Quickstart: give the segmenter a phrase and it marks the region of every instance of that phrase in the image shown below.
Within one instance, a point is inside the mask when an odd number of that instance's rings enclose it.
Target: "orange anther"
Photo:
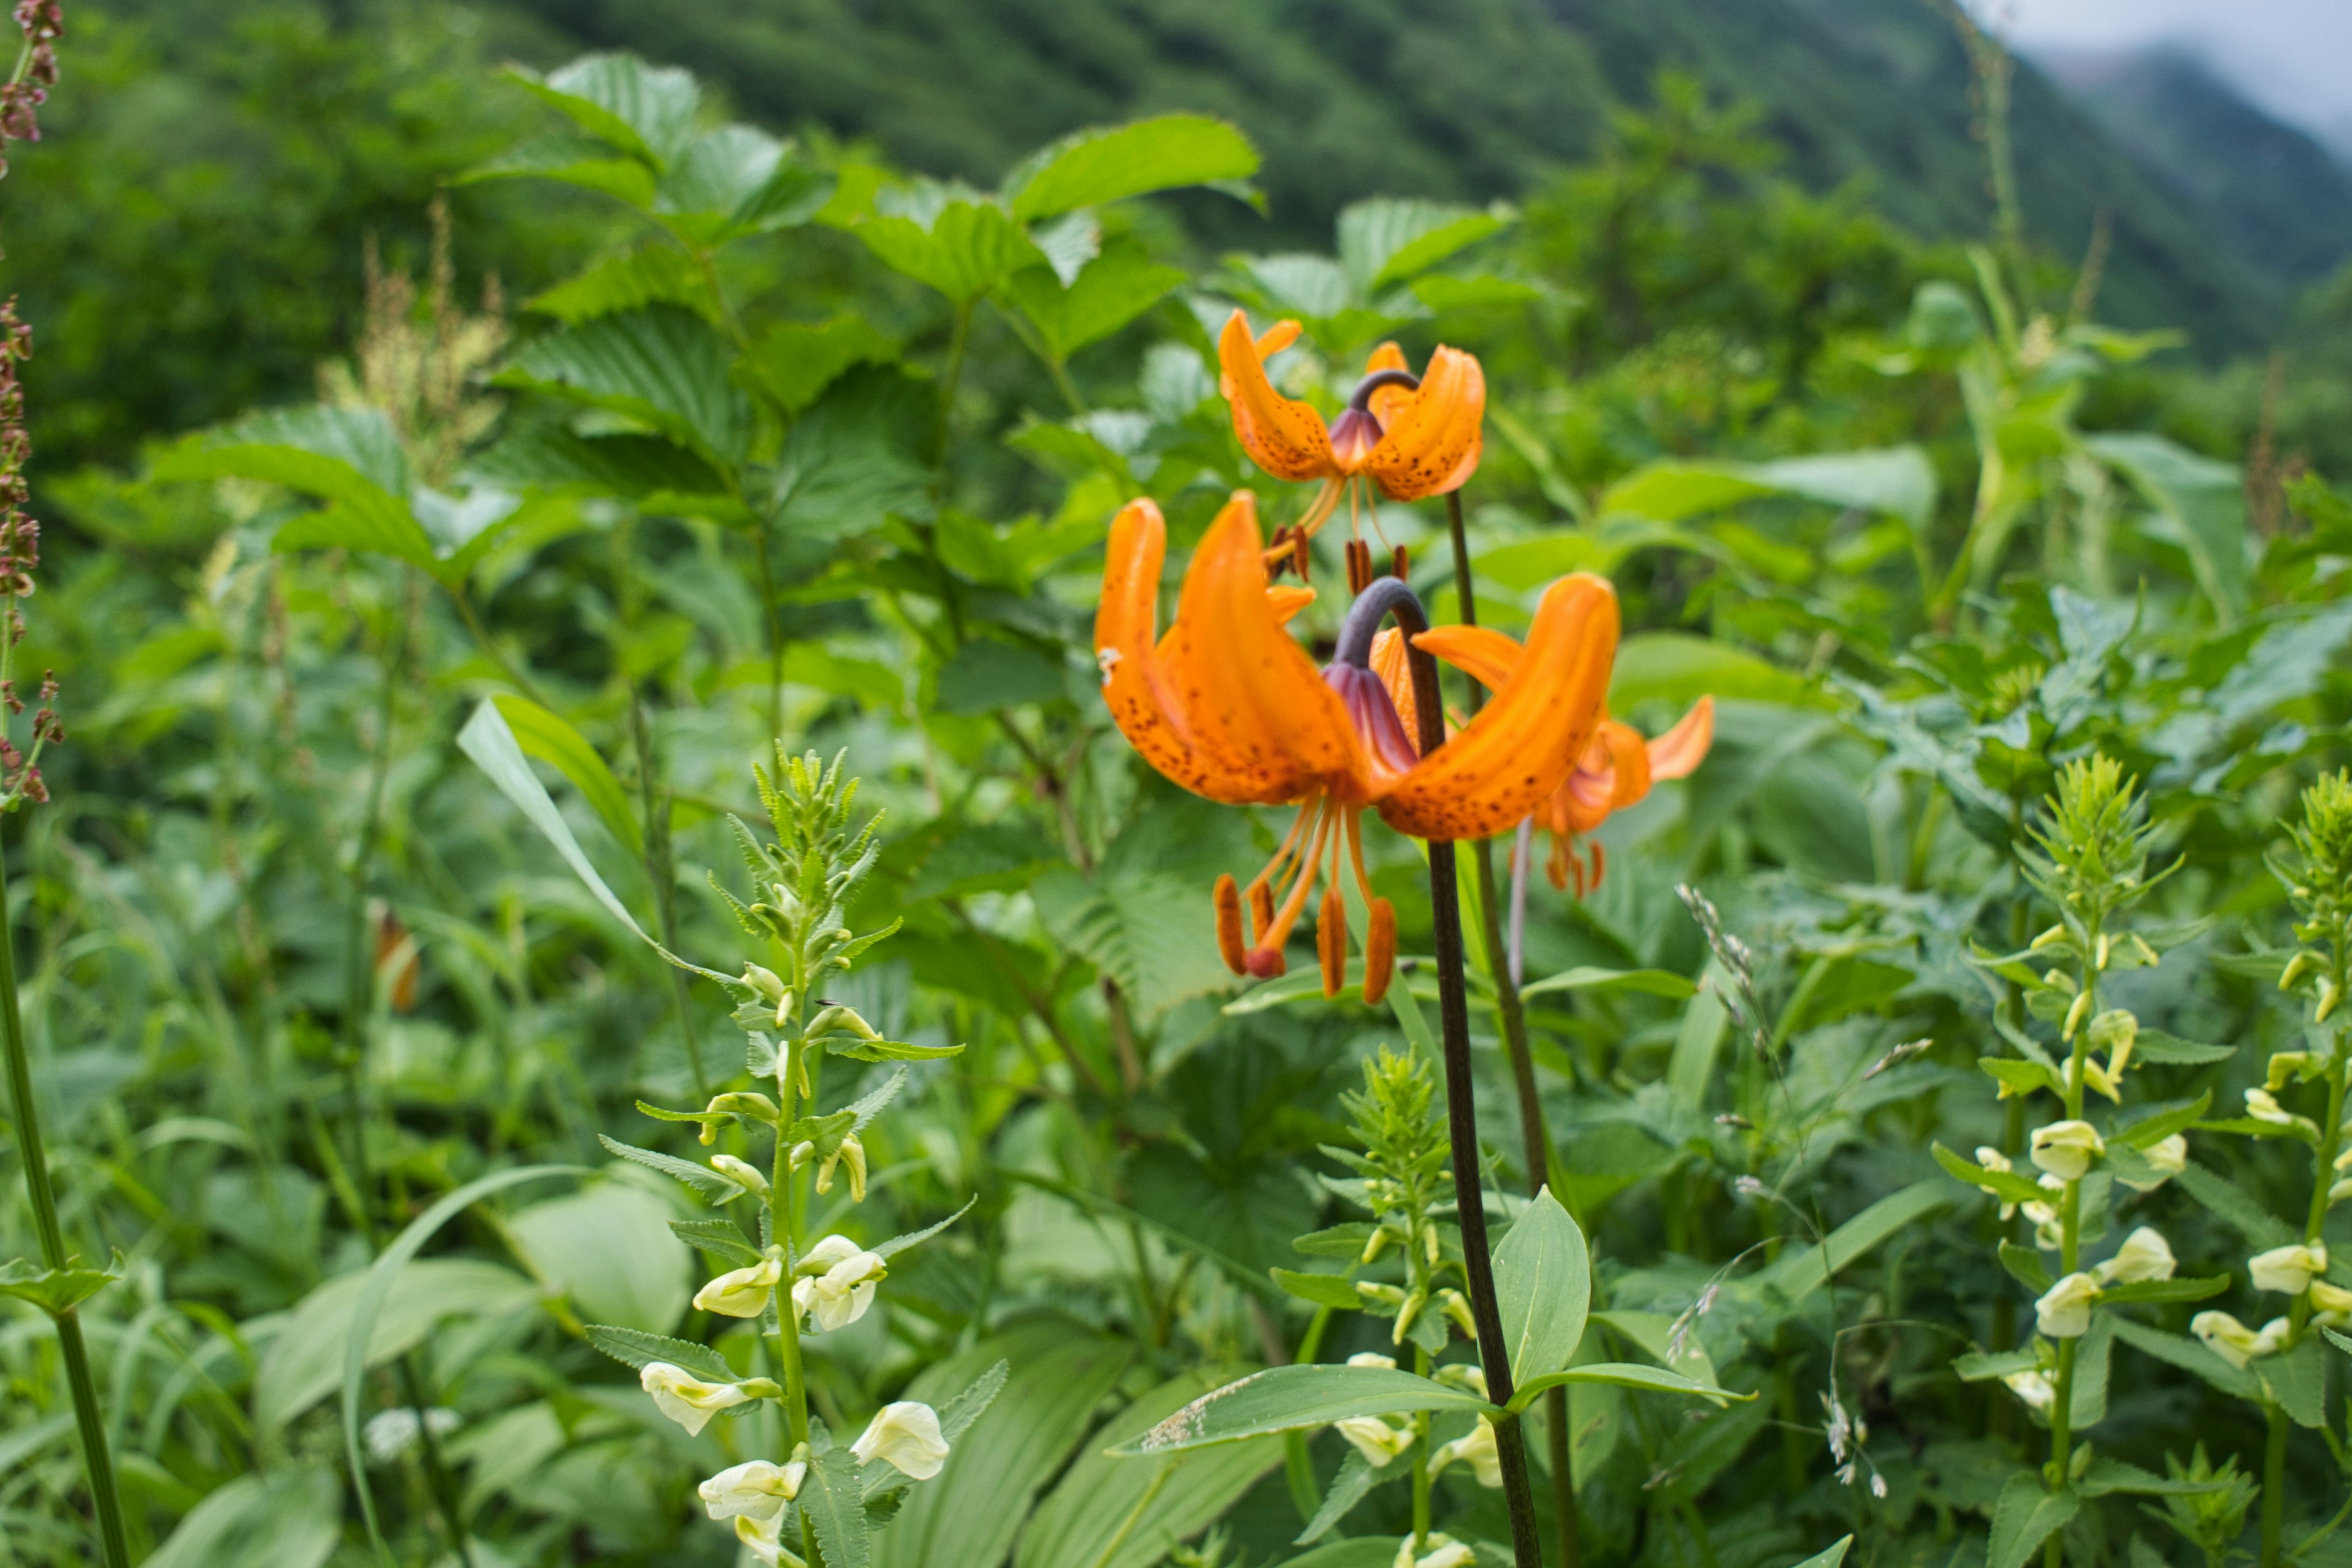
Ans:
[[[1274,895],[1270,882],[1260,880],[1252,884],[1249,889],[1250,909],[1254,941],[1263,942],[1273,925],[1276,912]]]
[[[1246,973],[1240,891],[1234,879],[1228,874],[1217,878],[1213,894],[1217,941],[1221,955],[1230,971],[1237,975]]]

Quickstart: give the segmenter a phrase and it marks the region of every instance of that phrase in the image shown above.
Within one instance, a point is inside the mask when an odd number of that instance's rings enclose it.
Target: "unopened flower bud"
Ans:
[[[2076,994],[2065,1016],[2062,1031],[2062,1038],[2071,1041],[2088,1013],[2092,999],[2092,992],[2085,990]]]
[[[719,1154],[711,1157],[709,1163],[714,1170],[755,1196],[763,1196],[769,1192],[769,1183],[765,1175],[751,1164],[732,1155]]]
[[[2030,945],[2029,951],[2040,952],[2064,941],[2067,936],[2067,928],[2062,923],[2052,926],[2035,937]]]
[[[2283,971],[2279,983],[2279,990],[2290,990],[2311,966],[2315,956],[2307,950],[2297,952],[2289,961]]]
[[[740,983],[751,988],[761,998],[772,1003],[782,1001],[790,994],[782,978],[761,965],[746,963]]]

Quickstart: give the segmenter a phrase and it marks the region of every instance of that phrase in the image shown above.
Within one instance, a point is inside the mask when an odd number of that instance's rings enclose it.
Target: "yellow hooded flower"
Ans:
[[[796,1268],[797,1278],[791,1289],[796,1313],[813,1323],[815,1331],[831,1331],[859,1320],[872,1305],[877,1282],[887,1274],[886,1259],[840,1236],[827,1236],[810,1248]]]
[[[2283,1346],[2290,1329],[2287,1318],[2273,1318],[2259,1331],[2249,1330],[2231,1313],[2208,1310],[2191,1318],[2190,1333],[2232,1365],[2242,1369],[2252,1359],[2275,1353]]]
[[[2033,1131],[2030,1152],[2032,1162],[2042,1170],[2066,1182],[2080,1181],[2094,1159],[2104,1153],[2104,1140],[2088,1121],[2072,1120],[2058,1121]]]
[[[672,1363],[654,1362],[641,1370],[641,1387],[652,1397],[661,1414],[683,1426],[689,1435],[698,1435],[717,1413],[779,1391],[776,1384],[765,1379],[753,1379],[740,1383],[716,1383],[701,1381]]]
[[[2098,1266],[2095,1271],[2102,1285],[2171,1279],[2178,1265],[2166,1239],[2152,1227],[2142,1226],[2131,1232],[2115,1256]]]
[[[884,1406],[850,1449],[861,1466],[880,1460],[916,1480],[928,1480],[940,1474],[950,1448],[933,1408],[919,1402],[898,1402]]]
[[[2060,1279],[2036,1301],[2037,1325],[2042,1333],[2054,1339],[2078,1338],[2087,1332],[2092,1308],[2100,1294],[2100,1284],[2095,1275],[2079,1271]]]
[[[2275,1247],[2250,1258],[2247,1264],[2256,1289],[2291,1295],[2300,1294],[2308,1288],[2314,1276],[2326,1272],[2329,1257],[2324,1242]]]
[[[698,1484],[698,1493],[712,1521],[747,1516],[761,1521],[773,1520],[795,1498],[808,1470],[808,1461],[797,1459],[782,1467],[765,1460],[753,1460],[728,1468]]]
[[[731,1270],[710,1280],[693,1297],[693,1305],[699,1310],[741,1319],[756,1318],[765,1310],[771,1295],[783,1275],[781,1259],[766,1258],[756,1265]]]

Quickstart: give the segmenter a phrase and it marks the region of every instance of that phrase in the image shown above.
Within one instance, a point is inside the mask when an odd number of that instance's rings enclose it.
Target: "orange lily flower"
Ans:
[[[1368,359],[1364,375],[1339,417],[1328,426],[1312,406],[1276,392],[1266,374],[1264,361],[1296,342],[1301,325],[1286,319],[1254,339],[1244,313],[1236,309],[1219,335],[1220,390],[1231,405],[1235,435],[1257,467],[1278,479],[1324,481],[1298,530],[1311,537],[1360,476],[1393,500],[1412,500],[1457,489],[1474,474],[1482,454],[1485,384],[1476,357],[1444,345],[1435,349],[1422,376],[1412,375],[1398,344],[1384,342]]]
[[[1361,859],[1360,816],[1368,806],[1406,836],[1442,841],[1493,836],[1526,817],[1565,784],[1599,725],[1619,631],[1615,595],[1606,580],[1580,573],[1548,588],[1514,669],[1487,707],[1441,750],[1424,758],[1370,657],[1375,629],[1402,584],[1386,578],[1349,614],[1333,663],[1320,670],[1284,626],[1312,591],[1270,587],[1252,492],[1238,490],[1219,514],[1185,572],[1175,624],[1160,636],[1156,605],[1165,549],[1165,521],[1148,499],[1129,503],[1112,523],[1095,641],[1107,703],[1123,733],[1156,769],[1190,791],[1223,804],[1299,805],[1300,812],[1273,859],[1244,889],[1221,876],[1214,893],[1220,949],[1230,969],[1265,978],[1284,973],[1286,939],[1318,883],[1328,886],[1318,914],[1318,946],[1327,995],[1340,989],[1348,949],[1340,887],[1343,851],[1372,921],[1365,949],[1367,1001],[1385,994],[1394,954],[1394,914],[1387,900],[1373,898]]]
[[[1630,726],[1603,715],[1567,779],[1533,813],[1536,823],[1552,833],[1552,844],[1547,871],[1554,889],[1566,889],[1572,880],[1580,899],[1599,887],[1605,871],[1605,856],[1598,841],[1586,846],[1582,839],[1614,812],[1642,801],[1656,782],[1683,778],[1694,772],[1711,748],[1714,730],[1714,700],[1704,695],[1682,719],[1658,738],[1646,741]],[[1493,690],[1513,678],[1524,653],[1516,639],[1486,627],[1454,626],[1434,628],[1414,638],[1414,645],[1463,668]]]

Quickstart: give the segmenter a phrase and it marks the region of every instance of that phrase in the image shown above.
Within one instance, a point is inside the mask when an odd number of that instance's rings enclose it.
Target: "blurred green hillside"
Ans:
[[[1194,245],[1264,251],[1325,247],[1338,208],[1371,193],[1524,199],[1604,150],[1615,108],[1647,106],[1662,68],[1692,72],[1717,102],[1755,107],[1754,147],[1799,184],[1872,210],[1925,240],[1980,237],[1989,225],[1982,149],[1972,136],[1968,61],[1944,15],[1917,0],[1465,0],[1438,11],[1390,0],[686,0],[653,6],[611,0],[83,0],[73,8],[70,80],[47,116],[48,144],[21,163],[5,271],[42,335],[33,384],[45,464],[126,460],[136,440],[308,392],[319,361],[349,342],[370,237],[395,260],[421,258],[428,201],[451,177],[509,139],[529,104],[492,74],[501,61],[551,64],[587,47],[620,47],[689,66],[732,97],[737,111],[775,127],[864,142],[905,166],[992,183],[1019,152],[1073,127],[1178,107],[1230,115],[1266,150],[1265,216],[1218,195],[1179,204]],[[2071,265],[2105,211],[2115,222],[2100,313],[2126,327],[2182,327],[2209,361],[2260,350],[2287,314],[2295,279],[2231,244],[2192,191],[2152,174],[2032,69],[2020,69],[2013,114],[2027,225],[2048,257]],[[453,193],[467,288],[494,268],[513,298],[541,287],[612,218],[592,201],[560,195],[491,201],[463,186]],[[2288,201],[2269,220],[2291,234],[2307,218]],[[2282,249],[2301,258],[2328,236]]]

